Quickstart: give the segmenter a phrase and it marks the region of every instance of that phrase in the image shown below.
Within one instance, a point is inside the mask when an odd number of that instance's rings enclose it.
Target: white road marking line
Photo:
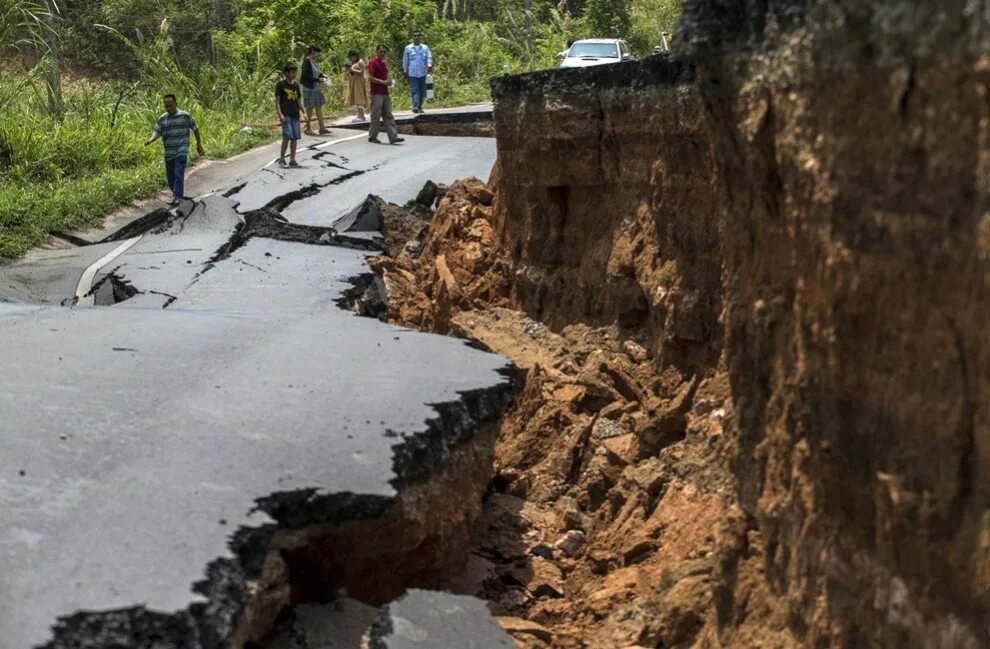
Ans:
[[[95,303],[94,296],[90,294],[92,290],[92,284],[96,274],[100,269],[124,253],[139,241],[143,235],[125,241],[98,260],[85,269],[80,278],[77,287],[75,295],[77,299],[77,304],[86,305],[92,305]]]
[[[321,144],[316,146],[315,148],[320,149],[328,147],[336,144],[355,140],[359,139],[363,137],[367,138],[368,137],[366,133],[361,133],[354,136],[332,140]]]

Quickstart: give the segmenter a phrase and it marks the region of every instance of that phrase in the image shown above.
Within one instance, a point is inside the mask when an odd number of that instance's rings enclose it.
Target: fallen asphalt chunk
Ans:
[[[485,603],[477,598],[440,592],[414,589],[401,598],[385,606],[373,625],[371,635],[371,649],[515,649],[516,645],[490,614]]]

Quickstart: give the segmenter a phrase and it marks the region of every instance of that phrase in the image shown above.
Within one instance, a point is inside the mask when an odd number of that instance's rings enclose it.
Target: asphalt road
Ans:
[[[245,577],[244,547],[232,543],[249,531],[364,517],[386,506],[402,486],[405,471],[395,447],[437,428],[437,404],[464,403],[476,423],[495,416],[464,395],[505,395],[509,385],[507,361],[453,339],[412,332],[354,315],[337,305],[354,276],[369,272],[364,261],[373,236],[338,237],[331,225],[374,192],[398,203],[412,199],[425,180],[448,182],[467,175],[487,176],[495,157],[493,140],[409,137],[403,146],[371,145],[363,137],[305,151],[299,171],[265,167],[225,179],[214,193],[156,229],[132,239],[74,249],[0,268],[0,356],[4,370],[0,375],[0,512],[0,648],[109,646],[111,639],[160,638],[156,647],[203,647],[239,603],[215,582]],[[244,223],[251,209],[275,204],[291,223],[276,223],[244,240],[256,223]],[[295,509],[270,506],[281,494],[309,494]],[[440,430],[437,452],[470,430]]]

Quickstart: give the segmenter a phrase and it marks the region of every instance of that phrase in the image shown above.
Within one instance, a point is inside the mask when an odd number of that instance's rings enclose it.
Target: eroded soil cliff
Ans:
[[[988,49],[983,39],[987,10],[981,3],[756,2],[688,3],[680,41],[682,63],[658,58],[614,68],[542,73],[499,80],[493,85],[499,158],[490,186],[471,180],[453,186],[415,245],[396,248],[373,264],[388,288],[390,320],[469,338],[511,358],[526,372],[525,387],[502,424],[492,491],[475,534],[473,561],[451,586],[485,595],[521,646],[660,647],[981,647],[990,645],[990,440],[987,415],[990,230],[986,215]]]

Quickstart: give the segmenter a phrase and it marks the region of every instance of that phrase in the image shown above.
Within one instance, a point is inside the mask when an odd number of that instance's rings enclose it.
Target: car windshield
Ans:
[[[619,58],[617,45],[613,43],[601,43],[579,42],[572,45],[568,53],[568,57],[587,57],[610,58]]]

